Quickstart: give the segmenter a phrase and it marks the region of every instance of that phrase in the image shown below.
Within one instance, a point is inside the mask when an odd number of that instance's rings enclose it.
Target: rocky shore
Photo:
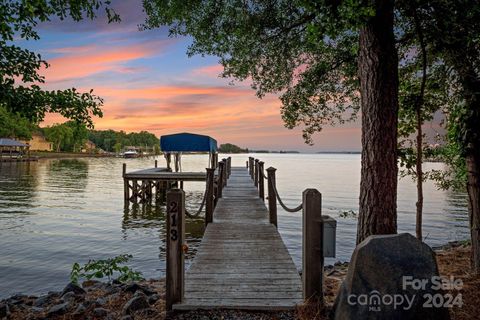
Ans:
[[[24,319],[33,320],[104,319],[111,320],[115,319],[124,320],[152,319],[207,320],[211,319],[226,320],[234,319],[251,320],[326,319],[340,286],[348,269],[348,262],[339,262],[334,265],[325,267],[325,288],[324,295],[326,308],[322,309],[300,306],[296,310],[287,312],[254,312],[229,310],[195,311],[167,314],[165,310],[165,285],[163,279],[157,280],[153,279],[149,280],[124,284],[118,282],[106,283],[92,280],[84,281],[80,287],[70,283],[61,291],[48,293],[41,296],[34,296],[18,294],[0,301],[0,320],[6,319],[11,320]],[[480,277],[470,274],[470,246],[464,241],[457,241],[435,248],[440,274],[462,279],[464,284],[462,291],[464,306],[450,310],[451,319],[457,320],[476,319],[480,307]]]
[[[124,284],[116,282],[108,283],[92,280],[84,281],[80,287],[69,282],[61,292],[50,292],[40,297],[20,294],[14,295],[0,302],[0,319],[26,319],[30,320],[51,319],[119,319],[123,320],[144,319],[165,319],[165,288],[163,280],[151,280]]]

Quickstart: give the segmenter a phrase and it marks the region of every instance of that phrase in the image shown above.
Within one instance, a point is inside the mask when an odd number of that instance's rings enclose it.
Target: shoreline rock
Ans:
[[[156,314],[161,314],[165,309],[165,290],[164,279],[152,279],[124,284],[120,283],[108,283],[92,280],[86,281],[79,286],[69,282],[61,292],[51,292],[37,297],[17,294],[0,301],[0,319],[26,319],[30,320],[59,319],[126,319],[135,318],[139,315],[151,314],[154,309]]]

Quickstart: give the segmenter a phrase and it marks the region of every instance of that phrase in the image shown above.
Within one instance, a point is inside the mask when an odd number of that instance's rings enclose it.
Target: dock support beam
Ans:
[[[185,237],[185,194],[183,190],[177,189],[171,189],[167,194],[167,222],[166,247],[167,251],[166,272],[166,306],[167,310],[172,310],[172,305],[182,301],[184,294],[184,257],[183,248]]]
[[[125,178],[126,170],[126,163],[123,163],[122,170],[122,175],[124,182],[124,199],[125,203],[129,203],[130,199],[129,201],[129,181]]]
[[[268,186],[268,197],[269,217],[270,223],[274,224],[276,228],[277,226],[278,228],[277,219],[277,207],[275,191],[276,185],[276,180],[275,175],[276,169],[272,167],[267,168]]]
[[[214,175],[215,169],[213,168],[207,168],[206,171],[207,171],[206,176],[206,191],[207,189],[206,198],[205,225],[206,227],[209,223],[213,222],[214,200]]]
[[[303,270],[302,274],[303,288],[303,296],[304,300],[314,299],[323,303],[323,270],[324,266],[323,247],[323,229],[321,209],[321,195],[319,191],[315,189],[306,189],[303,193],[303,235],[302,244],[303,250],[302,254]]]
[[[258,185],[259,197],[261,199],[264,201],[265,196],[264,193],[264,178],[263,174],[264,170],[264,163],[263,161],[259,161],[258,163],[259,175]]]

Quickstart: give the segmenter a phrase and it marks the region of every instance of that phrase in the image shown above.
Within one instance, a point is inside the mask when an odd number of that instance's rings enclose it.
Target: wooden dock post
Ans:
[[[228,172],[227,178],[229,178],[231,174],[231,157],[228,157],[227,159],[228,169],[227,174]]]
[[[122,175],[124,182],[124,202],[129,203],[129,183],[128,179],[125,178],[126,170],[126,163],[123,163],[122,170]]]
[[[227,178],[228,166],[227,159],[223,158],[225,159],[222,159],[222,163],[224,164],[222,174],[223,187],[227,186]]]
[[[303,270],[302,274],[303,286],[303,298],[306,300],[313,298],[323,303],[323,270],[324,266],[323,247],[323,229],[321,213],[321,195],[319,191],[315,189],[306,189],[303,193],[303,235],[302,244],[303,250],[302,254]]]
[[[259,161],[258,164],[259,173],[258,178],[259,178],[258,183],[259,199],[260,197],[263,201],[265,197],[264,192],[264,173],[263,175],[264,169],[264,163],[263,161]]]
[[[225,166],[224,162],[219,162],[219,172],[217,180],[217,199],[222,198],[223,182],[223,178],[225,167]]]
[[[253,180],[253,172],[254,168],[253,166],[254,160],[253,162],[253,157],[249,157],[248,159],[250,167],[249,165],[249,167],[250,176]]]
[[[254,183],[255,187],[258,187],[259,173],[258,162],[259,164],[259,159],[255,159],[254,166],[255,170],[254,173]]]
[[[172,189],[167,192],[167,222],[166,247],[167,251],[166,272],[166,306],[167,310],[172,310],[172,305],[182,301],[184,293],[184,258],[183,247],[185,236],[185,221],[184,217],[185,213],[185,194],[183,190],[177,189]]]
[[[276,185],[276,180],[275,175],[276,169],[272,167],[267,168],[268,186],[268,197],[269,217],[270,223],[274,224],[276,228],[277,226],[278,228],[277,219],[277,207],[275,191]]]
[[[213,168],[207,168],[206,171],[207,171],[206,176],[206,202],[205,221],[205,225],[206,227],[209,223],[213,222],[214,200],[214,175],[215,169]]]

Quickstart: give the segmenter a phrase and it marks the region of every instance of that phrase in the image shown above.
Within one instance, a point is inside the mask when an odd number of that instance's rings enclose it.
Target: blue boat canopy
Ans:
[[[206,152],[215,153],[217,150],[217,141],[214,139],[208,136],[189,133],[180,133],[176,134],[166,135],[160,137],[160,147],[163,152]]]

